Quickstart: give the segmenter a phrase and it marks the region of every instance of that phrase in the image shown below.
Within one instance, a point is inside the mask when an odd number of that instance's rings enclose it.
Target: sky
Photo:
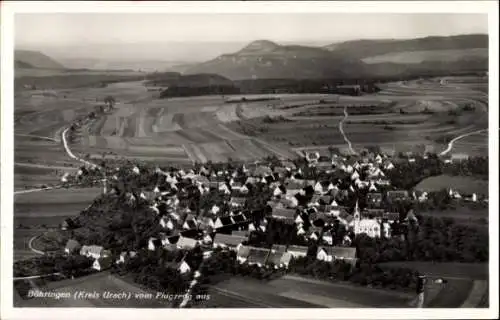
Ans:
[[[220,14],[109,13],[24,13],[15,15],[15,46],[32,49],[39,48],[89,47],[96,48],[120,44],[124,46],[141,44],[153,59],[160,55],[155,53],[155,45],[171,43],[178,46],[182,43],[230,42],[243,44],[256,40],[265,39],[281,43],[291,43],[304,44],[315,43],[322,45],[345,40],[388,38],[414,38],[435,35],[446,35],[480,33],[488,33],[487,15],[474,14],[393,14],[367,13],[363,14],[335,13],[318,14],[314,13]],[[177,55],[180,60],[186,51],[181,50]],[[221,47],[220,52],[233,47]],[[213,48],[210,54],[218,54]]]

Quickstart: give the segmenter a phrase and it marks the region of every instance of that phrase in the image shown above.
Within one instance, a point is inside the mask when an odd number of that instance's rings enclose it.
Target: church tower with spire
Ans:
[[[353,214],[354,218],[354,230],[355,234],[358,234],[360,230],[360,213],[359,209],[358,200],[356,200],[356,202]]]

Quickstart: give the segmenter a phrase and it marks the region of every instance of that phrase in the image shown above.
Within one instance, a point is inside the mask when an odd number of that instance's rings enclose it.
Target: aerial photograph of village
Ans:
[[[483,14],[409,14],[285,13],[281,14],[69,13],[19,13],[15,15],[14,90],[13,307],[168,308],[490,308],[489,277],[488,16]]]

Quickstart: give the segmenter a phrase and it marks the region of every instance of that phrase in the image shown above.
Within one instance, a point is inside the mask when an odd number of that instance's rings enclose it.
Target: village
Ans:
[[[127,182],[130,175],[140,179],[146,174],[151,178],[151,170],[134,165],[126,169],[117,167],[105,174],[104,187],[105,196],[121,194],[131,207],[140,203],[148,206],[148,211],[157,225],[142,249],[152,252],[202,249],[204,257],[208,257],[215,248],[236,252],[238,263],[252,265],[262,268],[287,269],[292,260],[307,255],[313,245],[316,259],[324,262],[341,261],[356,265],[357,253],[352,241],[362,234],[371,238],[405,237],[409,224],[418,225],[418,220],[410,203],[425,203],[430,195],[426,193],[395,188],[389,178],[398,165],[411,165],[417,161],[426,161],[428,156],[402,159],[380,154],[344,157],[337,155],[330,157],[321,156],[317,153],[307,153],[302,168],[291,161],[281,161],[274,159],[272,164],[259,163],[234,166],[216,171],[208,165],[199,165],[191,170],[173,169],[165,171],[156,166],[153,175],[156,179],[146,179],[140,188],[134,190]],[[138,250],[115,252],[99,244],[69,239],[64,249],[66,254],[86,256],[94,260],[92,268],[101,271],[137,258]],[[450,199],[471,202],[486,202],[487,198],[478,194],[461,195],[450,187],[447,193]],[[270,224],[284,226],[294,231],[279,234],[277,243],[262,241],[269,233],[267,229]],[[102,177],[102,170],[95,168],[80,170],[73,178],[66,174],[63,178],[65,182],[92,177]],[[184,258],[169,263],[182,274],[194,271]],[[68,219],[61,225],[64,230],[75,228],[75,222]],[[445,166],[453,160],[440,160]]]

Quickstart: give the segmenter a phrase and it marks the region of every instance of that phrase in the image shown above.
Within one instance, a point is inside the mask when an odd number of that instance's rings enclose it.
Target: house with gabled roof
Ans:
[[[250,231],[251,230],[247,230],[243,229],[241,230],[236,230],[232,231],[232,233],[231,234],[235,236],[243,237],[248,238]]]
[[[306,256],[308,251],[308,247],[304,246],[294,246],[290,245],[289,247],[288,245],[287,252],[289,253],[295,258],[301,257],[305,257]]]
[[[271,250],[268,257],[266,261],[266,265],[272,264],[273,265],[275,269],[284,268],[288,268],[288,266],[291,260],[292,256],[290,253],[282,251],[277,251]]]
[[[336,260],[343,260],[350,263],[354,266],[356,262],[356,248],[352,247],[341,247],[337,246],[331,247],[327,246],[323,246],[318,248],[316,258],[319,260],[327,262],[332,262]]]
[[[215,228],[217,229],[229,226],[235,224],[235,222],[231,216],[224,216],[222,217],[218,217],[215,222]]]
[[[174,229],[175,225],[171,218],[170,218],[167,216],[163,216],[160,220],[160,222],[159,223],[162,228],[172,230]]]
[[[273,169],[273,173],[275,176],[276,177],[280,178],[284,178],[288,176],[289,172],[289,170],[287,168],[283,167],[274,167]]]
[[[197,229],[198,225],[196,220],[190,219],[186,219],[183,224],[182,227],[184,230],[193,230]]]
[[[109,251],[104,249],[102,246],[92,245],[85,245],[81,247],[80,251],[80,255],[86,256],[90,258],[97,259],[101,257],[107,256],[111,255]]]
[[[232,197],[230,200],[230,202],[231,206],[235,207],[239,207],[240,208],[245,206],[246,204],[247,199],[243,197]]]
[[[251,265],[256,265],[260,267],[265,266],[267,262],[268,258],[271,253],[271,250],[266,248],[250,247],[249,248],[249,252],[247,260],[247,263]]]
[[[181,235],[176,243],[175,243],[178,248],[183,249],[191,249],[195,248],[198,244],[198,241],[194,239],[185,237]]]
[[[283,194],[286,194],[286,188],[284,186],[280,185],[278,186],[276,186],[273,191],[273,196],[276,197],[277,197]]]
[[[217,233],[213,241],[213,246],[216,247],[223,246],[221,247],[226,247],[235,248],[243,242],[247,240],[247,237],[239,236],[231,234],[231,235],[219,233]]]
[[[255,177],[248,177],[246,181],[245,180],[245,185],[249,186],[247,185],[253,186],[259,183],[261,178]]]
[[[272,209],[272,217],[275,218],[283,220],[290,220],[292,223],[295,219],[296,213],[296,210],[295,209],[291,209],[275,207],[275,208]]]
[[[408,196],[408,191],[404,190],[395,190],[393,191],[387,191],[387,196],[388,200],[393,201],[403,201],[408,199],[409,195]]]
[[[79,242],[73,239],[71,239],[67,241],[64,251],[67,254],[72,254],[77,252],[80,250],[81,246]]]
[[[342,260],[348,262],[353,266],[356,264],[357,257],[356,256],[356,248],[354,247],[348,247],[334,246],[331,251],[332,257],[336,260]]]
[[[114,262],[117,264],[123,264],[127,262],[132,259],[137,257],[137,253],[135,251],[131,251],[127,252],[128,251],[122,251],[120,254],[119,258]]]
[[[112,258],[110,256],[106,256],[104,257],[100,257],[94,260],[94,262],[92,266],[92,268],[98,271],[103,271],[110,268],[112,266],[113,262]]]
[[[154,251],[158,248],[162,246],[162,244],[161,239],[156,238],[152,237],[150,237],[148,241],[148,250],[150,251]]]

